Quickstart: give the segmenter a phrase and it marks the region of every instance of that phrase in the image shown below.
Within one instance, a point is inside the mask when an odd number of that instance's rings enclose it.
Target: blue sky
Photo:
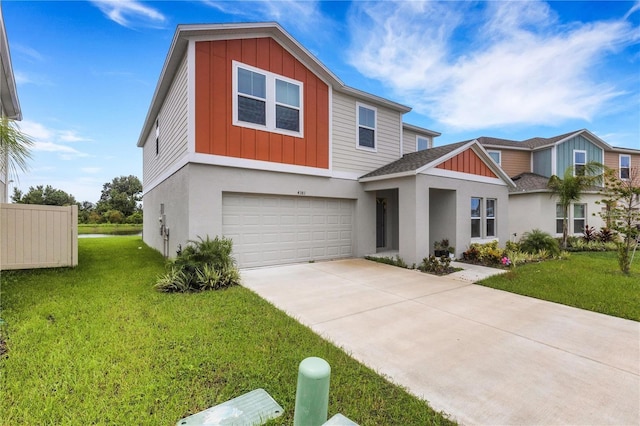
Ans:
[[[267,1],[257,2],[179,1],[2,1],[2,7],[23,114],[22,129],[37,140],[29,173],[20,175],[17,186],[25,192],[29,186],[48,184],[71,193],[79,201],[98,201],[102,185],[117,176],[134,174],[142,179],[142,151],[135,145],[177,24],[261,21],[277,21],[348,85],[413,107],[404,121],[443,133],[435,142],[436,146],[482,136],[490,136],[519,140],[537,136],[549,137],[586,127],[611,145],[640,149],[640,2],[584,1],[544,2],[539,1],[443,2],[404,1],[365,2]]]

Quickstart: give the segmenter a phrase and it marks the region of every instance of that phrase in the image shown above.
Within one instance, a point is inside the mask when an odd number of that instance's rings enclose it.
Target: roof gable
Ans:
[[[347,86],[311,53],[299,43],[276,22],[268,22],[264,23],[206,24],[197,24],[179,25],[176,30],[149,108],[137,145],[142,147],[146,141],[146,137],[151,130],[164,100],[182,60],[187,53],[189,41],[201,41],[228,40],[248,38],[272,38],[320,78],[336,90],[367,101],[393,109],[403,114],[410,111],[410,107]]]
[[[432,148],[404,155],[403,157],[363,176],[358,180],[362,182],[386,179],[396,177],[417,175],[432,169],[437,169],[499,179],[507,183],[510,187],[514,186],[513,182],[491,158],[477,140],[471,140]]]
[[[502,147],[506,148],[521,149],[529,151],[533,151],[559,145],[579,135],[581,135],[600,148],[607,150],[612,150],[612,147],[587,129],[581,129],[556,136],[548,138],[536,137],[520,141],[488,137],[481,137],[477,139],[481,145],[492,148],[498,148]]]

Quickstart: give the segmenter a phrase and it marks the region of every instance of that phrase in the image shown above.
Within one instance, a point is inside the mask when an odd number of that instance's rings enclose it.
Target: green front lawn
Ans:
[[[157,276],[164,271],[162,255],[146,247],[138,237],[79,239],[79,266],[74,269],[63,269],[3,272],[1,278],[2,324],[0,340],[5,340],[8,351],[0,362],[0,424],[101,424],[172,425],[182,418],[257,388],[265,388],[285,410],[284,415],[271,423],[292,425],[298,365],[305,357],[318,356],[327,360],[332,368],[329,416],[340,412],[362,425],[401,425],[449,424],[448,419],[430,409],[427,404],[388,382],[245,288],[237,287],[222,291],[187,294],[168,294],[156,292],[152,287]]]
[[[640,251],[638,251],[631,266],[631,274],[627,277],[619,271],[616,252],[590,252],[572,253],[568,260],[555,260],[521,265],[506,274],[491,277],[478,283],[486,286],[610,315],[640,321]]]
[[[102,224],[78,224],[78,235],[87,234],[101,234],[124,235],[138,234],[142,232],[143,224],[113,224],[106,223]]]

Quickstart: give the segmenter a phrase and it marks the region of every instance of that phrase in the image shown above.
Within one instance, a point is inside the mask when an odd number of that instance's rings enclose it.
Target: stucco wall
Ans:
[[[144,193],[143,200],[145,211],[143,222],[143,239],[145,243],[161,252],[165,251],[169,257],[174,257],[179,244],[184,245],[188,239],[195,239],[197,235],[189,236],[188,232],[190,220],[189,207],[188,167],[185,166],[148,192]],[[164,204],[164,214],[166,218],[165,226],[169,227],[169,238],[167,248],[164,249],[163,238],[160,234],[160,228],[161,204]]]
[[[556,208],[557,198],[549,196],[549,193],[530,193],[528,194],[519,194],[511,195],[509,199],[509,229],[510,235],[517,234],[513,239],[517,240],[521,239],[524,233],[535,229],[539,229],[554,236],[562,236],[556,233]],[[602,196],[595,194],[585,194],[579,202],[587,205],[586,220],[586,224],[593,227],[598,231],[605,223],[599,215],[602,207],[595,202],[601,200]],[[569,214],[569,221],[573,220],[573,209],[571,206]],[[573,227],[570,222],[569,227],[570,235]],[[581,235],[580,232],[575,235]]]
[[[442,226],[448,229],[455,229],[455,236],[449,236],[450,244],[455,247],[456,256],[460,257],[464,251],[468,249],[469,245],[474,242],[485,243],[498,239],[500,247],[504,245],[509,238],[508,189],[506,185],[500,185],[478,182],[462,179],[453,179],[436,176],[420,175],[419,188],[435,188],[455,191],[455,203],[457,207],[455,215],[448,220],[455,221],[455,226],[451,221]],[[496,223],[496,238],[481,239],[471,238],[471,197],[480,197],[484,199],[492,198],[497,200]]]
[[[248,193],[316,197],[339,198],[356,200],[356,206],[354,230],[354,253],[358,256],[375,253],[375,194],[363,192],[358,181],[244,169],[196,164],[190,163],[144,196],[145,209],[144,236],[144,242],[162,252],[162,238],[159,233],[158,221],[160,204],[164,202],[167,224],[170,228],[169,255],[173,257],[179,243],[184,245],[187,240],[208,235],[212,237],[222,234],[222,192]],[[297,195],[300,190],[305,195]]]

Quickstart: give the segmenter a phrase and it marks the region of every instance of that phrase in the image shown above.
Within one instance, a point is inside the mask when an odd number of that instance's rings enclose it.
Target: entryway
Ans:
[[[392,189],[388,190],[376,191],[376,252],[384,252],[398,250],[398,189]]]

